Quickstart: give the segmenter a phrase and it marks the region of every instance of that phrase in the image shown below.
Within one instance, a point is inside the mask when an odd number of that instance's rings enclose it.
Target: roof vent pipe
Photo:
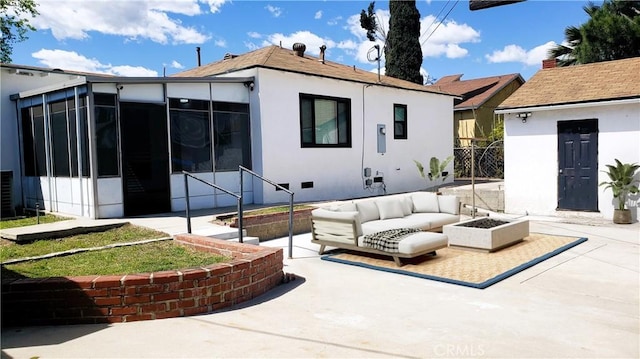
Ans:
[[[320,55],[322,64],[326,63],[325,62],[325,55],[326,45],[322,44],[324,45],[320,46]]]
[[[196,47],[197,55],[197,66],[200,67],[201,65],[201,57],[200,52],[201,48],[200,47]]]
[[[293,49],[295,52],[297,56],[304,57],[304,53],[306,49],[306,45],[303,43],[294,43],[293,45]]]

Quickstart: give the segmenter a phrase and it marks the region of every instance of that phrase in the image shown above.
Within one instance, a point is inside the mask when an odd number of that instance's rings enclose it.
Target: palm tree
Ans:
[[[551,49],[548,54],[550,58],[558,58],[558,66],[566,66],[619,59],[640,56],[640,0],[627,1],[621,0],[605,0],[601,6],[597,6],[590,2],[582,8],[589,16],[589,20],[579,27],[570,26],[565,29],[565,36],[566,44],[560,44]]]
[[[573,53],[575,48],[582,42],[582,35],[579,28],[574,26],[570,26],[565,29],[565,40],[568,45],[558,44],[553,48],[549,50],[548,57],[558,59],[557,66],[570,66],[576,64],[577,60]]]

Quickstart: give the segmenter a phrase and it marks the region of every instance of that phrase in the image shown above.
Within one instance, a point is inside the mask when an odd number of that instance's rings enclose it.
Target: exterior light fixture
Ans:
[[[527,118],[531,116],[533,114],[530,112],[521,112],[516,115],[517,118],[521,118],[523,124],[527,122]]]

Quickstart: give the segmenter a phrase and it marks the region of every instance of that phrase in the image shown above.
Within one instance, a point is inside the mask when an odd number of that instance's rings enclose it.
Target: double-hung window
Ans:
[[[399,104],[394,104],[394,139],[407,139],[407,105]]]
[[[306,94],[300,94],[301,147],[351,147],[351,118],[350,99],[321,96]]]

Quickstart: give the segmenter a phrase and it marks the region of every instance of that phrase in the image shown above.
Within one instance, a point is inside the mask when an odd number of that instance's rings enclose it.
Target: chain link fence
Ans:
[[[497,141],[485,147],[474,147],[474,154],[475,166],[474,173],[475,178],[500,179],[504,179],[504,149],[502,141]],[[471,178],[472,166],[472,147],[456,147],[454,150],[454,170],[456,179]]]

